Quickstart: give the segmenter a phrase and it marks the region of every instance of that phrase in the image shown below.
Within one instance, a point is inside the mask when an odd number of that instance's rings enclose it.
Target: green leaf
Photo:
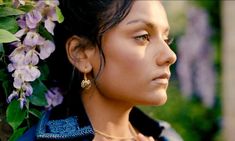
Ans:
[[[0,29],[0,43],[9,43],[15,41],[19,41],[19,39],[14,36],[16,35],[14,35],[8,31],[3,29]]]
[[[20,10],[9,7],[0,7],[0,17],[3,17],[12,16],[25,14],[26,13]]]
[[[47,92],[47,87],[39,80],[37,80],[33,82],[32,85],[33,89],[33,93],[29,98],[30,102],[34,105],[39,106],[45,106],[47,105],[47,101],[45,97],[45,93]]]
[[[21,124],[24,120],[26,115],[26,111],[25,109],[21,109],[20,107],[20,103],[19,100],[14,100],[8,105],[6,113],[7,122],[10,124],[14,131],[15,132],[16,130]]]
[[[53,36],[42,26],[44,25],[39,25],[39,29],[38,30],[39,34],[45,38],[45,39],[53,41]]]
[[[4,3],[8,3],[13,1],[12,0],[3,0]]]
[[[5,54],[5,51],[2,43],[0,43],[0,57],[1,55],[1,54]]]
[[[44,81],[42,80],[47,80],[49,73],[49,69],[48,65],[44,63],[43,65],[39,66],[39,71],[40,69],[41,74],[39,78],[39,80]]]
[[[2,43],[0,43],[0,61],[3,61],[4,53],[5,55],[5,50]],[[1,76],[0,79],[1,81]]]
[[[6,96],[10,94],[10,92],[12,89],[12,87],[10,87],[11,85],[9,80],[7,78],[4,82],[3,80],[2,86],[4,90],[4,92]]]
[[[8,77],[6,76],[8,76],[5,70],[6,69],[0,69],[0,81],[3,81],[8,79]]]
[[[36,109],[30,108],[29,111],[29,113],[40,119],[42,116],[42,112],[40,112],[40,111]]]
[[[4,29],[12,33],[16,33],[14,32],[18,31],[18,25],[16,21],[15,17],[3,17],[1,18],[0,19],[0,29]]]
[[[15,141],[20,137],[22,136],[24,132],[27,128],[28,127],[22,127],[24,128],[20,128],[15,131],[11,136],[9,140],[10,141]]]
[[[57,5],[56,8],[56,13],[58,20],[59,23],[62,23],[64,21],[64,17],[59,7]]]
[[[19,9],[25,12],[26,13],[30,11],[34,8],[33,5],[23,5],[22,7],[21,5]]]

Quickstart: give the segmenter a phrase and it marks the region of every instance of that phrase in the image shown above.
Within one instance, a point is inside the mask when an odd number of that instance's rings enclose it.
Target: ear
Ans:
[[[81,72],[86,73],[90,72],[92,69],[92,65],[90,61],[90,57],[94,51],[95,49],[90,47],[90,45],[87,41],[86,39],[79,37],[74,35],[67,40],[66,45],[66,50],[69,61]]]

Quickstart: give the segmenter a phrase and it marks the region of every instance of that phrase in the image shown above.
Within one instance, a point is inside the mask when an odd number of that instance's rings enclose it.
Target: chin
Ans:
[[[166,103],[167,99],[167,94],[165,93],[157,93],[159,94],[155,94],[145,98],[148,98],[143,101],[142,102],[143,105],[159,106],[164,105]]]
[[[165,90],[164,92],[163,92],[156,94],[155,95],[152,100],[153,102],[153,104],[151,105],[160,106],[165,104],[167,100],[167,95]]]
[[[167,101],[167,95],[166,97],[161,99],[158,103],[158,104],[155,105],[159,106],[164,105]]]

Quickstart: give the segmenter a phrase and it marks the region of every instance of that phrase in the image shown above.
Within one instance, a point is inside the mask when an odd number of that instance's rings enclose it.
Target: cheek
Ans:
[[[107,43],[104,49],[105,58],[106,62],[98,81],[98,85],[100,89],[100,91],[104,94],[121,99],[129,99],[134,96],[136,97],[137,92],[143,91],[145,86],[146,78],[146,62],[145,64],[146,59],[143,57],[145,56],[144,51],[145,53],[144,48],[136,48],[136,46],[131,45],[122,41],[123,42],[116,42],[112,44],[114,45],[108,44]]]
[[[91,61],[93,69],[93,77],[97,77],[98,74],[100,69],[101,63],[102,59],[101,61],[100,54],[100,52],[97,46],[96,48],[95,53],[92,57]]]
[[[152,78],[151,72],[155,71],[154,64],[154,55],[148,48],[139,46],[133,45],[133,43],[124,39],[118,41],[116,36],[115,40],[110,40],[105,42],[103,50],[104,52],[106,62],[104,67],[100,74],[99,78],[96,83],[100,93],[104,96],[109,98],[134,104],[135,105],[139,104],[150,105],[158,105],[165,102],[166,98],[166,93],[165,89],[159,88],[153,87],[155,86],[150,85]]]
[[[144,48],[139,48],[133,45],[128,42],[122,42],[124,41],[116,43],[112,46],[107,46],[106,50],[105,48],[106,58],[106,67],[105,65],[106,73],[110,75],[111,75],[117,79],[121,79],[126,80],[124,79],[129,79],[129,81],[134,80],[136,80],[137,77],[140,77],[145,74],[145,64],[146,64],[145,52]]]

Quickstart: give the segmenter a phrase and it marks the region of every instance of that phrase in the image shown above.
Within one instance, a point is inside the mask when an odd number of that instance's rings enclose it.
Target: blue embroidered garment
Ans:
[[[87,115],[84,108],[82,103],[77,101],[78,105],[74,106],[73,112],[66,114],[66,109],[62,109],[66,106],[61,105],[55,108],[51,111],[48,111],[43,114],[43,116],[37,126],[34,126],[27,131],[18,141],[92,141],[94,137],[94,131]],[[176,139],[174,135],[174,139],[168,140],[169,139],[166,135],[170,133],[166,132],[167,134],[163,135],[164,131],[167,130],[156,121],[152,119],[146,115],[141,111],[135,107],[130,111],[130,121],[133,126],[140,132],[147,136],[151,136],[155,139],[159,141],[182,141],[179,135],[179,138],[180,139]],[[178,135],[176,132],[169,132],[172,134]]]
[[[87,126],[80,128],[78,124],[78,120],[76,116],[69,117],[65,119],[56,120],[52,120],[48,121],[50,113],[51,112],[46,112],[39,123],[38,127],[36,131],[36,135],[37,139],[42,140],[49,140],[47,139],[56,140],[69,140],[85,136],[93,135],[94,133],[94,132],[91,126]]]

